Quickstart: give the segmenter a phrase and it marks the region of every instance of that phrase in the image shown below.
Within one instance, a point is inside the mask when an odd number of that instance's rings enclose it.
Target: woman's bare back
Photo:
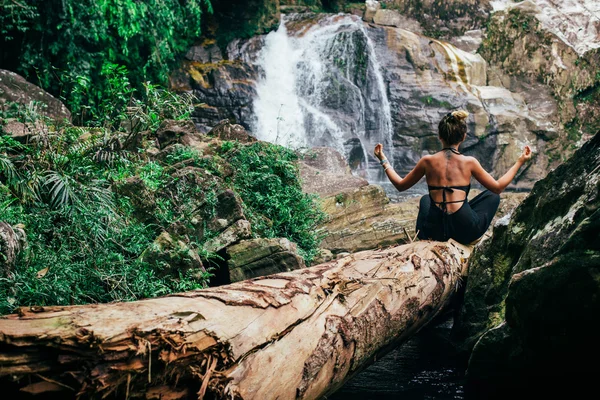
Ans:
[[[429,186],[466,186],[470,185],[471,177],[471,170],[465,156],[456,154],[449,150],[445,150],[432,155],[424,157],[426,181]],[[458,203],[447,203],[447,212],[452,213],[460,209],[463,203],[461,201],[466,198],[466,193],[461,190],[454,189],[453,192],[446,191],[446,202],[459,201]],[[443,190],[431,190],[430,194],[434,202],[439,203],[443,201]]]

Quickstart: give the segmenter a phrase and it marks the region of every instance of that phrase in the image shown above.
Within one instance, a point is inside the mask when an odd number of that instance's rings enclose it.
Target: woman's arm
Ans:
[[[471,172],[474,178],[482,184],[487,189],[494,193],[499,194],[507,187],[514,178],[522,165],[532,157],[532,152],[529,146],[526,146],[522,154],[517,161],[500,179],[496,180],[486,171],[485,171],[476,158],[469,157],[471,166]]]
[[[383,167],[390,182],[400,191],[405,191],[414,185],[424,176],[426,171],[425,166],[424,158],[422,158],[408,175],[404,178],[395,172],[389,162],[386,162]],[[383,152],[382,144],[377,144],[375,148],[374,154],[380,161],[387,160],[387,158]]]

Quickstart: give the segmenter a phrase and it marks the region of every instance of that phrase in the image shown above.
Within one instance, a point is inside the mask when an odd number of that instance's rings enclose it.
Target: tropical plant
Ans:
[[[127,77],[132,88],[141,91],[146,81],[166,85],[168,74],[178,59],[200,35],[202,14],[213,11],[209,0],[103,0],[0,0],[0,67],[21,73],[28,79],[57,96],[63,97],[74,114],[83,116],[83,121],[102,121],[100,108],[111,108],[110,104],[103,103],[100,99],[111,97],[104,94],[115,90],[114,83],[106,77],[111,65],[122,65],[128,69]],[[114,99],[116,110],[121,106],[120,101],[126,99]],[[85,88],[84,92],[78,91],[76,87]]]

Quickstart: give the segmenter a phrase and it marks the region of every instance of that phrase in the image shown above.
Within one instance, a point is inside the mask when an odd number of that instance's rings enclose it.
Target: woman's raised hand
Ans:
[[[380,160],[386,158],[383,152],[383,147],[381,143],[378,143],[375,147],[374,151],[374,155]]]
[[[527,145],[526,145],[521,156],[520,156],[519,160],[523,162],[529,161],[532,157],[533,152],[532,152],[531,148]]]

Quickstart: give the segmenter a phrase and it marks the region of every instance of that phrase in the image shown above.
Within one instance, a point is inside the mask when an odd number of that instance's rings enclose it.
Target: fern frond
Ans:
[[[74,180],[67,176],[61,174],[55,171],[49,171],[45,177],[45,186],[50,187],[48,192],[50,201],[50,206],[55,209],[62,209],[64,210],[75,203],[79,203],[80,201],[74,191]]]

